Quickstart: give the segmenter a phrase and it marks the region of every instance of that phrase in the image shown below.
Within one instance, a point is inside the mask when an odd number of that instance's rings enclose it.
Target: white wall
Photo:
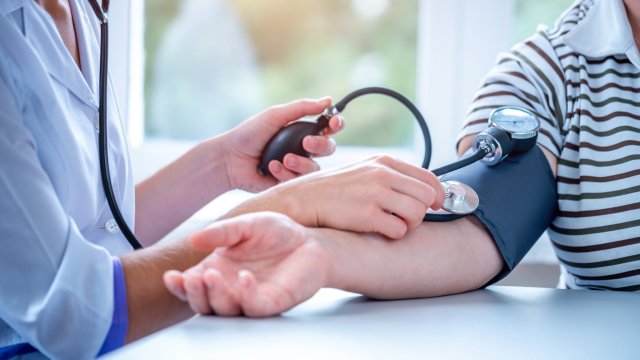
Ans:
[[[498,53],[509,49],[512,39],[515,8],[515,0],[425,0],[420,3],[418,46],[418,98],[419,106],[424,112],[432,134],[433,146],[432,167],[447,163],[455,159],[454,140],[460,129],[468,107],[482,78],[493,66]]]
[[[143,44],[144,26],[144,1],[140,0],[132,1],[111,1],[109,16],[109,52],[110,74],[116,91],[117,105],[121,112],[122,119],[127,123],[128,138],[131,146],[136,147],[140,146],[144,138],[143,105],[144,48]]]

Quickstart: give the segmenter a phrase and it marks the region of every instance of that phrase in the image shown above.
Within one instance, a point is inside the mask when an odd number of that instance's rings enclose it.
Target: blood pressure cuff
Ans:
[[[556,214],[557,202],[556,183],[547,160],[539,146],[534,146],[530,151],[517,154],[511,154],[501,162],[493,166],[487,166],[480,161],[463,168],[442,176],[442,180],[455,180],[468,185],[476,191],[479,197],[479,206],[473,214],[488,230],[501,254],[505,264],[500,273],[484,286],[490,285],[502,279],[512,271],[551,223]]]

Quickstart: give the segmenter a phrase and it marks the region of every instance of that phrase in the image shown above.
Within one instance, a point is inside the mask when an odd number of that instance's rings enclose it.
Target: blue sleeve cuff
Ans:
[[[113,256],[114,282],[114,308],[112,322],[111,326],[98,355],[99,356],[114,350],[124,345],[128,324],[128,311],[127,304],[126,287],[123,268],[119,258]]]

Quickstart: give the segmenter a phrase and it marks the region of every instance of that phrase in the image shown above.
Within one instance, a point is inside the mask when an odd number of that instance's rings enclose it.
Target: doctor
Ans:
[[[300,100],[267,109],[227,133],[205,141],[141,184],[134,186],[130,159],[121,119],[115,106],[109,106],[108,118],[110,167],[115,195],[125,218],[146,248],[134,253],[114,222],[101,186],[97,146],[98,113],[99,23],[86,0],[13,0],[0,3],[0,359],[25,354],[55,358],[91,358],[193,315],[188,305],[171,296],[162,283],[162,274],[169,269],[183,270],[201,261],[210,252],[193,249],[186,240],[152,245],[209,201],[227,190],[238,188],[257,192],[319,168],[314,161],[288,154],[283,163],[273,162],[269,165],[274,177],[262,177],[256,170],[261,150],[271,136],[284,125],[305,115],[320,113],[332,100]],[[270,198],[277,196],[290,199],[289,208],[304,225],[330,225],[347,230],[379,232],[397,238],[419,224],[421,215],[428,207],[438,208],[444,196],[434,176],[426,171],[392,159],[378,158],[315,179],[302,195],[318,197],[325,206],[302,206],[296,189],[306,183],[303,177],[256,200],[253,204],[263,210],[272,210]],[[332,154],[336,144],[327,136],[341,129],[345,120],[335,116],[326,135],[305,138],[304,147],[316,156]],[[359,199],[337,213],[334,205],[351,198]],[[109,84],[109,103],[114,104],[113,90]],[[376,173],[365,184],[360,178]],[[331,189],[320,197],[320,189]]]

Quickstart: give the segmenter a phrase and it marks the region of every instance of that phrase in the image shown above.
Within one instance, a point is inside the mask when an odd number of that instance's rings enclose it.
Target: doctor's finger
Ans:
[[[403,220],[410,229],[414,228],[421,224],[428,207],[426,204],[411,197],[401,194],[396,194],[394,197],[385,199],[382,205],[386,211],[395,215]]]
[[[221,274],[216,269],[207,269],[204,274],[204,279],[207,289],[207,294],[209,306],[214,310],[215,314],[222,316],[237,316],[241,314],[241,310],[240,305],[237,300],[229,285]]]
[[[323,134],[326,135],[332,135],[344,129],[346,122],[343,116],[339,115],[335,115],[330,119],[328,128],[324,130]]]
[[[189,274],[185,274],[184,277],[185,288],[187,293],[187,298],[190,306],[194,312],[205,315],[212,312],[211,308],[208,303],[203,279],[201,276],[197,276]]]
[[[320,166],[312,159],[297,155],[293,154],[286,154],[284,160],[284,164],[287,169],[288,170],[296,175],[301,174],[305,174],[313,172],[319,170]]]
[[[325,97],[318,99],[304,99],[296,100],[286,104],[274,106],[266,110],[266,115],[270,118],[279,123],[283,126],[289,122],[300,118],[309,115],[319,114],[327,107],[331,104],[331,97]]]
[[[398,239],[404,236],[408,230],[408,226],[406,222],[398,217],[389,212],[382,209],[379,209],[374,216],[367,219],[372,225],[373,227],[372,231],[379,233],[391,239]]]
[[[393,158],[388,156],[380,156],[375,160],[392,168],[393,169],[418,180],[431,186],[435,192],[434,209],[440,208],[441,204],[444,202],[445,196],[445,192],[437,176],[436,176],[430,171]]]
[[[316,156],[326,156],[330,155],[335,152],[336,146],[335,140],[327,136],[315,136],[311,135],[305,137],[302,144],[304,149],[308,152]]]
[[[391,184],[391,188],[396,192],[407,195],[420,202],[426,205],[427,208],[431,207],[435,210],[439,209],[444,198],[438,192],[438,190],[434,189],[431,184],[428,184],[409,176],[399,173],[398,173]],[[443,188],[438,182],[438,189]]]
[[[168,291],[179,299],[183,301],[187,301],[187,296],[186,291],[184,288],[184,284],[182,275],[179,271],[175,270],[169,270],[163,274],[163,281]]]
[[[276,160],[272,160],[269,164],[269,170],[274,178],[279,181],[284,182],[296,178],[298,174],[286,168],[284,164]],[[289,155],[288,153],[285,157]]]

